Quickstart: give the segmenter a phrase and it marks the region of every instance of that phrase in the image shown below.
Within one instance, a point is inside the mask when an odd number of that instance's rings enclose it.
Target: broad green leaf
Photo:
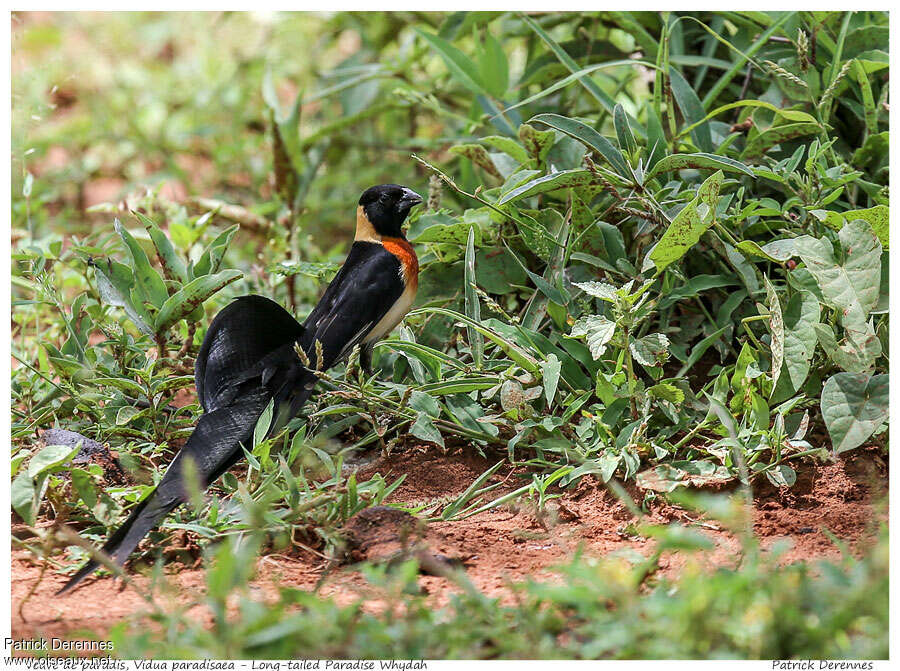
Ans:
[[[239,279],[243,276],[241,272],[236,270],[225,270],[219,273],[197,277],[165,301],[156,318],[155,326],[156,332],[163,332],[182,319],[189,315],[209,298],[227,285]]]
[[[483,82],[476,66],[469,58],[453,45],[437,35],[415,28],[416,33],[428,42],[431,47],[439,54],[453,77],[462,85],[474,93],[484,95],[490,95]]]
[[[28,477],[34,479],[42,473],[49,471],[73,458],[81,448],[80,444],[75,447],[60,445],[49,445],[45,447],[34,456],[29,463],[27,473]]]
[[[423,412],[418,412],[416,420],[411,426],[409,430],[410,434],[422,440],[436,444],[443,448],[445,447],[444,441],[440,431],[435,427],[431,418]]]
[[[475,226],[461,218],[452,217],[442,213],[437,213],[420,216],[410,227],[408,234],[408,239],[413,242],[420,243],[431,242],[465,244],[471,231],[473,231],[476,247],[481,244],[482,234],[480,227]]]
[[[432,417],[439,417],[441,412],[440,404],[434,397],[427,393],[419,390],[415,390],[410,393],[409,406],[413,409],[427,414]]]
[[[675,100],[687,123],[695,126],[691,133],[695,145],[703,151],[710,153],[714,151],[709,123],[705,121],[706,113],[703,106],[697,94],[679,71],[670,67],[669,72],[670,83]]]
[[[596,297],[611,303],[616,302],[617,296],[617,291],[616,287],[608,283],[595,281],[575,283],[573,284],[591,296]]]
[[[660,383],[647,388],[647,393],[651,396],[655,398],[668,401],[676,405],[680,404],[685,400],[685,395],[683,391],[674,385],[669,383]]]
[[[23,471],[12,481],[10,490],[11,504],[12,508],[16,511],[26,524],[30,525],[34,524],[37,511],[34,504],[35,494],[35,484],[32,478],[28,473]]]
[[[580,169],[574,169],[554,173],[529,181],[506,194],[498,201],[498,205],[502,205],[535,195],[564,188],[568,188],[588,185],[594,181],[593,175],[588,170]]]
[[[745,240],[741,241],[737,244],[736,248],[746,255],[759,257],[777,263],[784,263],[797,254],[793,238],[769,242],[762,246],[755,242],[750,240]]]
[[[832,440],[833,448],[835,454],[853,449],[863,444],[889,416],[889,376],[885,374],[871,376],[864,374],[843,372],[835,375],[828,379],[823,388],[820,403],[822,415]]]
[[[508,155],[523,165],[529,162],[530,158],[528,152],[517,142],[511,138],[503,136],[488,136],[480,139],[479,141]]]
[[[824,238],[818,239],[805,235],[795,239],[797,252],[816,281],[827,303],[841,312],[841,321],[845,327],[863,331],[868,314],[876,307],[879,298],[881,274],[881,246],[868,223],[862,220],[854,220],[845,225],[838,234],[843,252],[843,262],[836,259],[832,243]]]
[[[831,360],[844,371],[854,373],[870,373],[882,351],[881,342],[869,323],[865,323],[863,331],[859,331],[855,328],[844,328],[845,339],[838,342],[832,329],[828,324],[816,323],[814,326],[819,344]]]
[[[521,266],[508,250],[504,248],[499,250],[487,247],[476,250],[475,274],[478,285],[489,293],[501,295],[517,291],[516,286],[526,286],[527,276]]]
[[[611,321],[602,315],[592,315],[580,318],[573,326],[571,330],[571,336],[576,337],[585,337],[593,359],[596,360],[605,352],[606,346],[612,338],[615,330],[615,322]]]
[[[642,365],[650,367],[657,366],[667,360],[669,355],[668,351],[669,341],[666,335],[659,333],[652,333],[637,339],[631,340],[629,343],[630,350],[636,361]]]
[[[719,193],[724,174],[718,171],[704,181],[699,189],[696,197],[679,212],[648,256],[657,268],[657,274],[669,265],[682,258],[687,251],[697,243],[704,232],[714,224]],[[705,208],[701,211],[701,204]]]
[[[125,426],[127,425],[136,418],[145,414],[143,411],[134,406],[128,405],[120,407],[116,415],[115,422],[116,426]]]
[[[631,178],[631,173],[620,150],[607,139],[585,123],[560,115],[547,113],[549,114],[540,114],[529,120],[533,123],[538,122],[560,131],[581,142],[590,149],[595,151],[606,159],[616,173],[625,178]]]
[[[728,172],[736,172],[754,176],[754,171],[743,163],[727,157],[703,153],[696,153],[692,154],[676,154],[660,159],[648,173],[646,178],[650,179],[663,172],[685,169],[689,168],[698,169],[722,170]]]
[[[809,372],[811,359],[817,343],[817,336],[815,326],[819,323],[820,313],[819,302],[810,291],[797,291],[791,296],[784,309],[783,318],[784,330],[783,363],[780,376],[772,394],[773,402],[787,399],[803,385]]]
[[[846,221],[863,220],[868,223],[884,249],[889,249],[889,207],[882,205],[878,205],[871,208],[855,210],[840,213],[829,212],[824,221],[833,228],[840,231],[844,226]]]
[[[789,466],[785,464],[781,464],[772,469],[765,472],[768,480],[774,485],[778,487],[789,487],[796,483],[796,472]]]

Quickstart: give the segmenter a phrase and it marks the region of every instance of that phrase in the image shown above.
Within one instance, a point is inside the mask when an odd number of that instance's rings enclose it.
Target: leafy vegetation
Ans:
[[[751,562],[732,572],[685,574],[672,598],[664,581],[641,593],[648,567],[576,559],[565,568],[566,587],[528,584],[517,607],[503,607],[469,589],[446,612],[432,613],[423,599],[407,599],[413,568],[391,577],[372,567],[367,576],[407,606],[402,615],[373,616],[287,589],[274,609],[243,600],[238,628],[223,610],[228,592],[245,584],[263,531],[280,543],[302,541],[328,555],[339,542],[337,528],[357,511],[384,500],[400,482],[349,476],[344,459],[361,448],[400,449],[411,441],[465,446],[515,463],[525,480],[513,494],[494,498],[486,478],[426,514],[453,520],[528,496],[540,501],[590,475],[605,483],[634,481],[648,500],[691,485],[768,482],[789,488],[808,459],[827,459],[867,444],[888,447],[888,30],[886,13],[773,12],[520,14],[518,13],[304,15],[15,15],[13,82],[13,509],[36,535],[24,544],[53,561],[56,523],[66,521],[99,541],[151,487],[200,413],[191,395],[191,362],[211,317],[235,295],[260,292],[305,315],[343,259],[358,193],[373,183],[396,182],[428,189],[428,205],[412,217],[408,234],[421,258],[420,298],[401,328],[376,348],[376,375],[368,379],[354,362],[323,376],[322,392],[282,434],[247,445],[247,466],[224,476],[209,499],[172,515],[150,541],[182,528],[203,539],[245,537],[241,546],[224,545],[208,583],[216,624],[211,633],[172,614],[166,648],[220,655],[419,656],[875,656],[886,653],[886,577],[886,545],[845,572]],[[112,445],[135,481],[111,488],[100,465],[73,463],[77,446],[35,446],[34,431],[56,425]],[[142,654],[162,642],[148,632],[118,638],[118,650]],[[682,635],[699,612],[714,613],[701,630]],[[71,545],[63,564],[73,569],[86,551]],[[222,562],[231,551],[247,561]]]

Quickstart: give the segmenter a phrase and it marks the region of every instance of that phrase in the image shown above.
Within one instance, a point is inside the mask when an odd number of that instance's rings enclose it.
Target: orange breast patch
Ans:
[[[408,241],[401,238],[389,237],[385,237],[382,241],[384,248],[397,257],[400,262],[403,269],[404,278],[406,285],[414,290],[417,288],[418,273],[419,271],[418,260],[415,251]]]

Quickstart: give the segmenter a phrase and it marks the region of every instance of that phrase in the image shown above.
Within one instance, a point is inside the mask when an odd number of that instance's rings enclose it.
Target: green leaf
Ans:
[[[523,165],[528,163],[530,159],[528,152],[517,142],[512,138],[501,136],[488,136],[479,139],[479,141],[484,143],[493,148],[505,153]]]
[[[548,408],[552,407],[553,402],[557,389],[560,376],[561,367],[561,363],[555,354],[550,353],[545,361],[541,363],[541,368],[544,391]]]
[[[687,123],[695,126],[691,133],[695,145],[704,152],[712,153],[714,150],[709,123],[705,121],[706,114],[703,105],[696,93],[690,85],[676,69],[669,67],[669,77],[674,98]]]
[[[789,466],[785,464],[781,464],[774,468],[765,472],[768,480],[776,487],[789,487],[794,485],[797,477],[795,471]]]
[[[889,376],[885,374],[870,376],[865,374],[841,372],[829,378],[823,387],[820,404],[822,415],[832,440],[835,455],[862,445],[889,417]]]
[[[618,175],[631,179],[631,173],[620,150],[607,139],[585,123],[560,115],[547,113],[549,114],[540,114],[530,119],[533,124],[538,122],[560,131],[581,142],[586,146],[604,157]]]
[[[750,240],[745,240],[741,241],[737,244],[736,248],[746,255],[759,257],[777,263],[783,263],[797,255],[794,239],[785,239],[770,242],[762,246],[755,242]]]
[[[10,490],[11,504],[12,508],[16,511],[26,524],[31,525],[35,523],[36,511],[34,503],[35,495],[35,483],[31,476],[26,472],[22,472],[12,481]]]
[[[144,411],[132,406],[128,405],[120,408],[117,412],[115,422],[116,426],[126,426],[134,419],[145,414]]]
[[[461,218],[454,218],[442,213],[436,213],[420,216],[410,227],[407,238],[412,242],[421,243],[430,242],[466,244],[470,231],[474,231],[476,248],[481,244],[482,233],[480,228]]]
[[[550,174],[532,180],[514,189],[505,195],[498,201],[498,205],[502,205],[535,195],[564,188],[569,188],[589,185],[594,181],[594,177],[588,170],[580,169],[571,169]]]
[[[768,277],[764,275],[764,280],[766,289],[769,314],[769,324],[771,337],[770,346],[772,358],[771,371],[773,387],[773,392],[780,376],[784,359],[785,331],[781,307],[777,294]]]
[[[636,142],[628,121],[627,116],[621,104],[616,104],[613,115],[615,129],[620,149],[624,150],[627,154],[633,155],[637,148]]]
[[[682,403],[685,398],[684,392],[673,384],[665,383],[661,383],[652,386],[647,389],[647,393],[652,397],[670,402],[677,405]]]
[[[768,149],[777,144],[799,137],[818,133],[822,129],[817,122],[797,122],[776,126],[768,129],[749,139],[741,158],[754,158],[762,155]]]
[[[134,212],[135,216],[144,224],[157,251],[157,255],[161,265],[170,278],[184,282],[188,281],[187,269],[185,263],[175,250],[171,242],[164,232],[151,220],[140,212]]]
[[[142,295],[142,299],[157,307],[161,306],[169,296],[162,277],[152,267],[146,254],[135,239],[122,225],[119,220],[115,219],[114,228],[126,245],[133,260],[136,285]]]
[[[504,109],[502,113],[507,113],[520,107],[528,105],[549,95],[567,86],[576,81],[580,81],[588,75],[594,72],[605,69],[624,66],[632,67],[638,65],[652,67],[652,64],[638,59],[630,59],[626,60],[616,60],[592,65],[573,72],[569,75],[523,100]]]
[[[686,169],[708,169],[742,173],[755,177],[754,171],[743,163],[727,157],[704,153],[695,153],[691,154],[675,154],[660,159],[647,175],[648,180],[663,172]]]
[[[860,331],[854,328],[844,328],[845,339],[839,343],[830,325],[817,323],[814,326],[819,343],[832,362],[845,371],[855,373],[870,373],[877,359],[882,353],[881,342],[868,322],[863,325],[864,329]]]
[[[29,462],[27,473],[28,477],[34,479],[42,473],[50,471],[67,462],[77,454],[81,447],[80,443],[74,448],[70,446],[58,445],[48,445],[36,454]]]
[[[209,244],[193,268],[193,277],[199,277],[217,272],[226,251],[233,237],[239,228],[239,225],[234,225],[223,231]]]
[[[489,174],[500,179],[502,177],[484,147],[478,144],[469,143],[452,146],[450,152],[464,157],[482,168]]]
[[[421,386],[420,390],[425,393],[435,396],[464,393],[492,388],[496,386],[497,382],[497,378],[492,376],[470,376],[439,382],[426,384]]]
[[[593,359],[597,360],[605,351],[607,343],[612,339],[616,324],[602,315],[591,315],[579,319],[572,327],[571,336],[576,337],[585,337]]]
[[[658,333],[652,333],[629,342],[629,348],[635,360],[642,365],[650,367],[657,366],[667,360],[668,356],[669,339],[664,334]]]
[[[236,270],[226,270],[219,273],[201,276],[192,281],[166,300],[156,317],[155,328],[157,332],[163,332],[182,319],[189,315],[209,298],[227,285],[239,279],[243,276],[241,272]]]
[[[650,260],[657,266],[657,274],[672,263],[681,259],[688,250],[699,241],[702,235],[715,221],[717,202],[724,174],[718,171],[704,181],[698,191],[697,196],[678,213],[649,255]],[[701,210],[701,205],[706,208]]]
[[[408,433],[422,440],[436,444],[442,448],[446,447],[443,438],[440,432],[434,425],[431,418],[423,412],[417,412],[417,418],[410,428]]]
[[[840,213],[829,212],[824,222],[836,230],[841,230],[847,221],[862,220],[868,223],[884,249],[889,249],[889,207],[882,205],[878,205],[871,208],[854,210]]]
[[[524,286],[527,281],[527,276],[524,270],[509,251],[505,249],[482,248],[476,250],[475,272],[477,284],[487,292],[493,294],[505,294],[515,292],[517,286]]]
[[[616,287],[608,283],[596,281],[587,281],[589,282],[574,283],[575,286],[584,291],[591,296],[598,298],[611,303],[615,303],[618,296]]]
[[[464,54],[454,46],[437,35],[429,33],[418,28],[414,28],[415,32],[429,43],[442,59],[455,80],[474,93],[484,95],[490,95],[474,63]]]
[[[838,234],[845,258],[840,262],[835,256],[831,242],[824,238],[818,239],[805,235],[795,239],[797,252],[816,281],[827,304],[841,311],[841,323],[846,327],[861,331],[865,330],[864,324],[869,314],[877,305],[880,291],[881,269],[881,246],[870,225],[862,220],[854,220],[844,226]]]
[[[495,98],[502,99],[506,93],[509,83],[509,76],[507,56],[499,42],[490,32],[485,31],[483,47],[479,54],[479,68],[481,76],[481,80],[489,91]]]
[[[819,322],[820,312],[819,302],[811,292],[801,290],[794,293],[785,307],[783,317],[784,336],[783,353],[783,363],[780,376],[772,394],[773,399],[782,400],[788,398],[802,386],[809,372],[810,362],[817,343],[816,326]]]
[[[124,308],[127,315],[139,330],[146,335],[153,335],[153,330],[149,324],[150,318],[143,306],[139,307],[130,301],[131,288],[134,282],[133,274],[129,268],[123,264],[110,260],[96,261],[92,264],[97,282],[97,288],[102,300],[111,305]]]
[[[272,421],[274,413],[274,397],[268,403],[255,424],[253,436],[253,446],[254,448],[265,440],[272,425]]]

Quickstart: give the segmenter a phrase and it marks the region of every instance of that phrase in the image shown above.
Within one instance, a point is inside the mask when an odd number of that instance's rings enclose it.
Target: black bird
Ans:
[[[185,459],[192,459],[203,490],[243,457],[242,445],[251,441],[257,421],[271,400],[275,408],[269,434],[280,431],[292,417],[297,415],[311,394],[317,379],[312,369],[326,370],[347,356],[359,344],[362,366],[371,372],[371,348],[400,322],[412,306],[417,291],[418,263],[416,255],[401,228],[411,209],[423,199],[409,188],[388,184],[371,187],[361,195],[357,209],[356,236],[346,260],[303,325],[277,303],[260,295],[241,296],[217,314],[207,332],[194,365],[197,394],[204,412],[191,436],[170,465],[156,489],[137,505],[123,525],[112,534],[101,550],[122,566],[142,538],[176,507],[188,499],[184,481]],[[59,594],[71,589],[100,565],[92,559],[68,581]],[[305,366],[295,350],[297,344],[304,351],[310,367]]]

